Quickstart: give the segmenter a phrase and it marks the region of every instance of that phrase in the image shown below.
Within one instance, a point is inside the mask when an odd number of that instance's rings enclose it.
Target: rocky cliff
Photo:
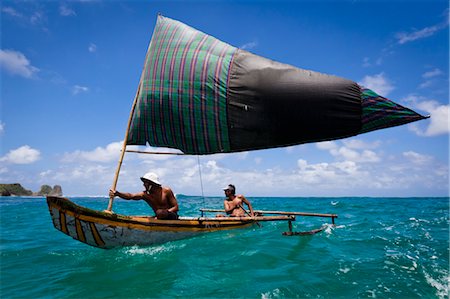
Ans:
[[[16,183],[12,184],[0,184],[0,196],[33,196],[31,195],[38,196],[45,196],[49,195],[54,196],[62,196],[63,194],[62,189],[60,185],[55,185],[53,188],[48,185],[42,185],[40,191],[36,192],[33,192],[24,188],[19,183]]]

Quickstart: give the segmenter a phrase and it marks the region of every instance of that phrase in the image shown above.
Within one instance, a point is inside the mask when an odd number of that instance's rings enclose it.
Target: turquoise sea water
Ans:
[[[1,298],[263,298],[449,298],[449,198],[250,198],[255,209],[334,213],[339,215],[335,227],[330,226],[317,235],[285,237],[280,234],[287,229],[287,223],[264,223],[262,228],[256,227],[212,233],[189,239],[148,247],[132,247],[107,250],[98,249],[78,242],[54,229],[44,198],[0,197],[1,223],[1,270],[0,274]],[[202,207],[221,208],[222,199],[180,196],[178,198],[183,216],[198,216],[197,210]],[[146,214],[149,210],[143,203],[115,200],[114,212],[126,214]],[[106,209],[107,198],[72,198],[76,203],[95,209]],[[295,225],[296,230],[305,230],[319,227],[327,219],[299,218]]]

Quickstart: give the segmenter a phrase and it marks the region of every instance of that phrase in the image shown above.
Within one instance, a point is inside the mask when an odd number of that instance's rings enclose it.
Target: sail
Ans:
[[[425,118],[424,116],[382,97],[350,80],[303,69],[273,61],[232,46],[175,20],[159,15],[148,50],[128,133],[126,144],[176,148],[187,154],[203,154],[222,153],[269,148],[343,138],[375,130],[399,125]]]

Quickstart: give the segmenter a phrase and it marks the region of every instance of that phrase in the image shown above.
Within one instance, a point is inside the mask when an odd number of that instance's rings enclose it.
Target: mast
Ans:
[[[131,125],[136,105],[139,97],[142,84],[145,70],[150,48],[152,43],[150,40],[145,57],[144,65],[142,70],[138,87],[132,106],[125,135],[120,156],[115,174],[115,175],[111,189],[116,190],[119,175],[126,150],[126,148],[129,132]],[[108,206],[106,211],[111,212],[114,198],[112,195],[109,200]]]
[[[142,80],[141,78],[137,92],[135,96],[134,100],[130,114],[126,131],[118,164],[115,174],[115,175],[111,189],[114,190],[116,189],[119,175],[126,150],[126,147],[128,138],[129,130],[131,125],[132,119],[137,102],[139,96],[141,85]],[[107,209],[107,211],[112,211],[112,208],[114,196],[110,197]]]

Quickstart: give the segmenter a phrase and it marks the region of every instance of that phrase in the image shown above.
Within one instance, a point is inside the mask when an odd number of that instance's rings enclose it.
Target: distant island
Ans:
[[[33,192],[24,188],[18,183],[11,184],[0,184],[0,196],[49,196],[47,195],[54,196],[63,196],[62,188],[59,184],[52,187],[48,185],[42,185],[38,192]]]

